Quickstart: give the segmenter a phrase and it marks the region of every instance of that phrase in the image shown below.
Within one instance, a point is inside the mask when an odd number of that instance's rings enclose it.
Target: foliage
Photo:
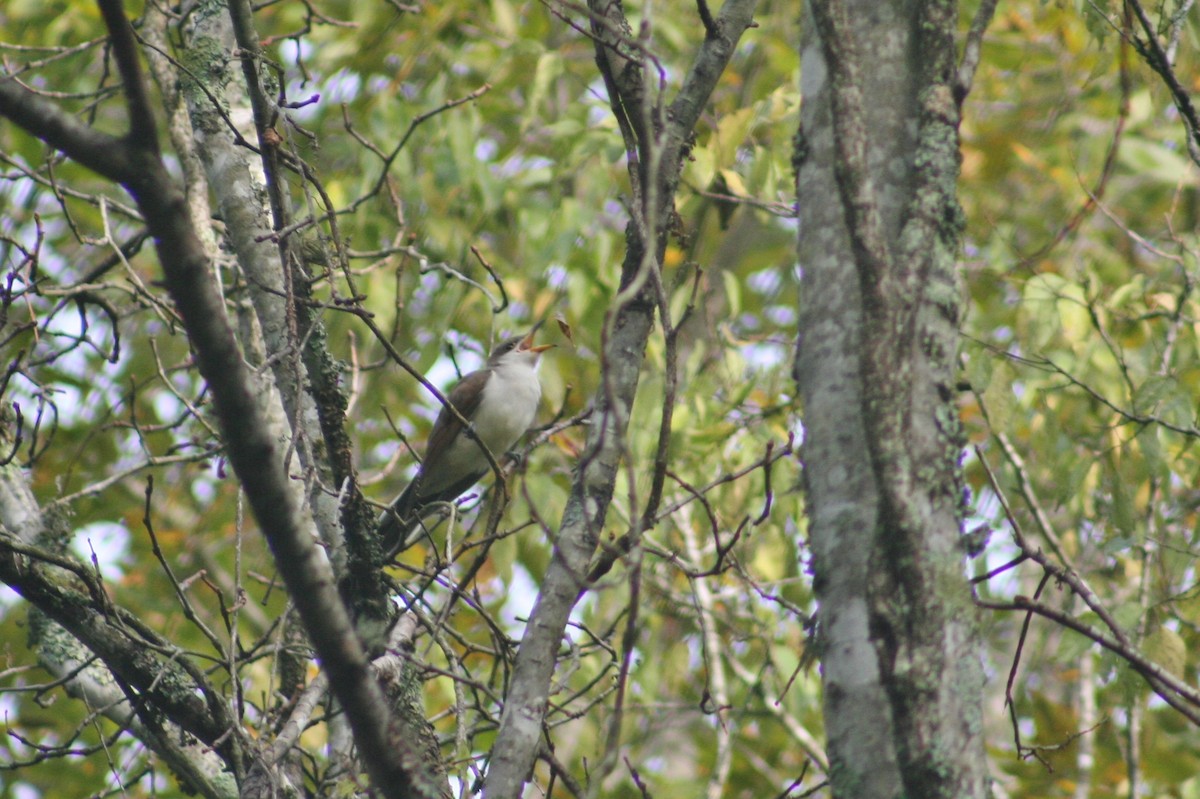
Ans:
[[[451,590],[475,559],[492,491],[465,509],[450,537],[409,549],[388,576],[415,591],[428,629],[416,641],[426,704],[459,787],[470,788],[491,745],[514,649],[535,594],[586,434],[578,419],[600,387],[599,343],[617,288],[630,200],[624,148],[575,5],[441,2],[410,11],[403,3],[265,3],[254,16],[292,110],[277,126],[292,152],[314,168],[335,208],[363,305],[403,356],[441,387],[474,366],[499,334],[557,318],[539,334],[557,344],[542,370],[546,435],[532,435],[501,530],[464,594]],[[969,224],[963,266],[970,307],[965,329],[963,418],[1028,538],[1079,573],[1143,652],[1193,682],[1199,630],[1195,565],[1197,486],[1197,186],[1182,123],[1162,83],[1127,40],[1133,27],[1118,5],[1023,2],[1005,3],[990,30],[963,127],[962,201]],[[819,673],[804,665],[811,600],[795,457],[781,457],[798,425],[789,368],[797,299],[790,152],[799,107],[796,8],[764,3],[706,110],[678,195],[679,231],[668,244],[663,271],[675,324],[682,324],[667,494],[643,548],[606,576],[577,608],[548,718],[560,773],[539,762],[540,784],[597,774],[606,754],[621,754],[602,785],[609,796],[676,795],[777,796],[821,781],[810,751],[822,737]],[[204,387],[128,195],[9,124],[0,126],[0,260],[3,264],[4,455],[11,449],[47,515],[67,519],[74,553],[98,571],[113,600],[203,668],[253,738],[270,741],[291,697],[283,695],[286,595],[228,468]],[[1122,659],[1038,617],[1020,649],[1018,613],[986,614],[991,772],[1007,796],[1128,796],[1132,762],[1147,795],[1197,797],[1200,750],[1192,725],[1153,696]],[[4,797],[87,796],[123,784],[129,797],[185,793],[146,746],[54,683],[24,642],[46,622],[10,593],[3,598]],[[418,450],[437,407],[347,308],[350,286],[331,271],[315,287],[347,392],[360,484],[381,503],[403,486],[414,461],[391,424]],[[124,132],[125,110],[92,2],[12,2],[0,9],[5,67],[102,131]],[[652,337],[605,538],[622,535],[645,503],[665,388],[666,345]],[[667,87],[677,86],[702,31],[692,3],[630,8],[650,15],[651,48]],[[970,565],[980,575],[1014,557],[1008,521],[978,457],[967,458],[977,517],[993,529],[986,554]],[[307,784],[350,795],[356,779],[327,755],[331,732],[320,714],[301,740]],[[1028,562],[978,584],[987,601],[1034,595],[1042,573]],[[246,280],[226,248],[218,259],[230,314],[245,320]],[[1194,12],[1178,25],[1177,75],[1196,75]],[[297,219],[320,214],[323,202],[293,173],[288,178]],[[1044,600],[1096,625],[1076,594],[1051,583]],[[1024,748],[1018,752],[1004,703],[1004,679],[1020,650],[1012,708]],[[200,55],[181,48],[182,28],[172,28],[173,57],[195,69]]]
[[[507,515],[465,598],[448,590],[475,559],[487,500],[469,503],[449,536],[407,551],[389,574],[417,595],[425,622],[439,632],[417,638],[417,655],[427,666],[423,698],[462,786],[468,786],[490,745],[513,649],[552,551],[549,545],[584,438],[577,419],[598,389],[600,336],[616,287],[630,197],[621,145],[587,39],[559,16],[581,23],[578,8],[444,3],[410,14],[393,4],[269,4],[255,15],[293,112],[278,127],[295,154],[317,170],[353,259],[354,289],[399,352],[440,386],[475,366],[496,336],[552,319],[539,337],[557,343],[543,368],[545,435],[532,437]],[[549,723],[568,726],[554,753],[570,774],[580,775],[605,752],[618,666],[631,658],[620,739],[641,778],[670,792],[699,792],[711,778],[778,792],[805,769],[788,728],[820,729],[815,672],[796,672],[809,591],[801,577],[795,467],[788,456],[790,384],[781,366],[790,345],[794,286],[790,258],[788,142],[797,122],[791,11],[761,8],[759,30],[715,93],[691,154],[678,203],[680,233],[668,247],[665,276],[675,322],[685,321],[664,515],[647,537],[638,596],[622,566],[603,581],[578,613]],[[51,161],[44,146],[11,126],[4,128],[6,266],[14,275],[8,358],[24,359],[6,388],[23,415],[17,459],[28,466],[40,504],[68,512],[77,555],[99,554],[114,599],[204,665],[252,734],[268,740],[286,707],[278,648],[286,597],[227,466],[206,393],[174,312],[158,290],[159,265],[148,245],[117,260],[113,249],[139,228],[124,194],[71,162]],[[54,711],[40,710],[38,693],[10,693],[7,796],[86,794],[120,778],[133,794],[173,795],[179,788],[149,751],[53,688]],[[418,450],[437,406],[341,304],[353,291],[342,279],[318,282],[330,348],[342,364],[361,484],[379,502],[390,500],[411,472],[412,457],[391,424]],[[644,504],[663,399],[664,346],[653,340],[628,442],[630,469],[619,481],[605,537],[622,534]],[[103,67],[106,51],[99,43],[32,69],[22,78],[84,100],[63,102],[107,131],[123,130],[123,105]],[[46,48],[100,39],[104,28],[88,4],[62,9],[14,4],[3,11],[10,58],[24,64]],[[683,12],[655,21],[656,57],[676,76],[696,44],[695,18]],[[9,599],[3,621],[12,652],[11,688],[51,682],[20,645],[27,608]],[[322,748],[327,734],[319,716],[306,737],[308,783],[348,784]],[[246,279],[225,252],[220,265],[230,313],[245,318]],[[322,199],[294,175],[288,177],[298,220],[321,209]],[[620,763],[609,781],[615,796],[638,792]],[[60,768],[53,744],[77,749],[78,768]],[[176,49],[180,69],[198,70],[200,54]],[[757,199],[759,205],[734,205],[710,193],[719,193]],[[624,625],[635,607],[639,624],[627,638]],[[385,178],[381,153],[397,151]],[[726,761],[722,774],[694,766]]]
[[[1111,612],[1145,653],[1192,683],[1198,626],[1194,606],[1197,463],[1195,457],[1197,379],[1196,275],[1197,171],[1187,154],[1188,130],[1163,83],[1130,41],[1145,37],[1121,5],[1024,4],[1002,8],[990,31],[964,130],[963,202],[970,224],[964,262],[972,305],[963,355],[973,394],[963,407],[966,418],[1023,531],[1055,560],[1083,574],[1100,605]],[[999,756],[994,774],[1013,796],[1132,796],[1128,760],[1138,762],[1144,795],[1193,796],[1198,754],[1192,727],[1154,696],[1122,660],[1045,620],[1034,619],[1017,670],[1013,700],[1022,746],[1047,747],[1013,757],[1012,727],[991,737]],[[980,574],[1012,557],[1005,515],[978,460],[967,464],[980,515],[997,528]],[[994,684],[1001,685],[1015,660],[1018,618],[989,618]],[[1176,75],[1195,75],[1196,18],[1190,13],[1172,30],[1170,4],[1162,10],[1164,41],[1177,36]],[[986,597],[1034,596],[1040,573],[1024,565],[980,585]],[[1099,621],[1077,594],[1050,586],[1043,589],[1043,601],[1091,624]],[[996,692],[991,716],[999,722],[1007,715]]]

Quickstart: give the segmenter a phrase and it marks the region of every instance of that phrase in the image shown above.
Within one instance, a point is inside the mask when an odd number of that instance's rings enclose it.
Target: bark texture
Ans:
[[[986,794],[980,699],[982,676],[974,610],[964,575],[961,539],[963,493],[959,461],[962,443],[953,395],[959,307],[955,262],[962,222],[957,200],[959,89],[955,84],[954,3],[812,2],[802,52],[803,110],[796,157],[800,211],[801,313],[796,375],[804,408],[804,461],[820,625],[831,781],[837,797],[978,797]]]

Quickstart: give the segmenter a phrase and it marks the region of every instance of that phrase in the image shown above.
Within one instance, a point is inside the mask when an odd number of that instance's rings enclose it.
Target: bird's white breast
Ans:
[[[535,365],[523,359],[516,362],[502,362],[494,367],[483,391],[483,396],[472,420],[473,429],[495,458],[499,459],[533,424],[540,400],[541,388]],[[468,435],[460,434],[450,446],[446,459],[444,473],[457,474],[487,470],[487,459]]]
[[[535,365],[522,360],[515,362],[503,362],[495,367],[484,389],[484,395],[475,415],[474,426],[493,454],[498,456],[507,450],[529,429],[535,418],[541,394],[541,388]]]

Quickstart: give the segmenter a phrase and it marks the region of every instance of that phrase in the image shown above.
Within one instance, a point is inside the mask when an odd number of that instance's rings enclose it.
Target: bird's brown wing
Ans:
[[[439,453],[447,452],[450,442],[462,432],[463,425],[447,407],[443,406],[436,419],[427,443],[425,460],[420,468],[423,474],[436,474],[441,466],[439,462]],[[467,375],[449,391],[446,397],[447,402],[455,408],[462,417],[469,420],[474,414],[482,400],[484,387],[491,374],[486,370],[478,370]]]
[[[436,419],[427,442],[425,459],[413,480],[380,518],[379,531],[383,548],[389,557],[407,545],[410,534],[420,522],[421,509],[434,503],[452,501],[483,476],[487,469],[463,476],[457,481],[447,486],[423,485],[425,475],[439,474],[444,456],[450,443],[463,429],[462,422],[444,405]],[[490,374],[487,370],[478,370],[467,375],[449,391],[446,397],[447,402],[455,407],[463,418],[470,420],[482,400],[484,386]]]

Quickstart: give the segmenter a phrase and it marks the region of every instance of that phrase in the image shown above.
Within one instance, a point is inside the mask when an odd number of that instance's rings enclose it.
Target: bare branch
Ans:
[[[660,264],[686,141],[743,32],[752,24],[753,0],[727,0],[719,13],[719,36],[707,38],[700,48],[666,119],[663,143],[652,147],[651,131],[643,129],[651,114],[639,75],[624,75],[629,90],[604,66],[616,51],[597,40],[597,60],[611,93],[615,85],[618,95],[609,97],[619,120],[624,113],[638,132],[642,170],[652,183],[641,186],[641,202],[629,227],[619,295],[605,325],[602,384],[595,399],[595,422],[563,516],[553,558],[545,577],[519,652],[484,787],[489,799],[516,799],[539,751],[539,740],[558,648],[571,612],[586,585],[587,566],[594,552],[612,494],[627,425],[654,310],[654,297],[632,287]],[[592,20],[620,12],[615,3],[591,3]],[[638,172],[631,157],[631,177]]]
[[[25,89],[13,77],[0,77],[0,114],[90,169],[111,180],[123,183],[134,174],[134,168],[124,143],[115,137],[96,131],[63,112],[58,107]]]

